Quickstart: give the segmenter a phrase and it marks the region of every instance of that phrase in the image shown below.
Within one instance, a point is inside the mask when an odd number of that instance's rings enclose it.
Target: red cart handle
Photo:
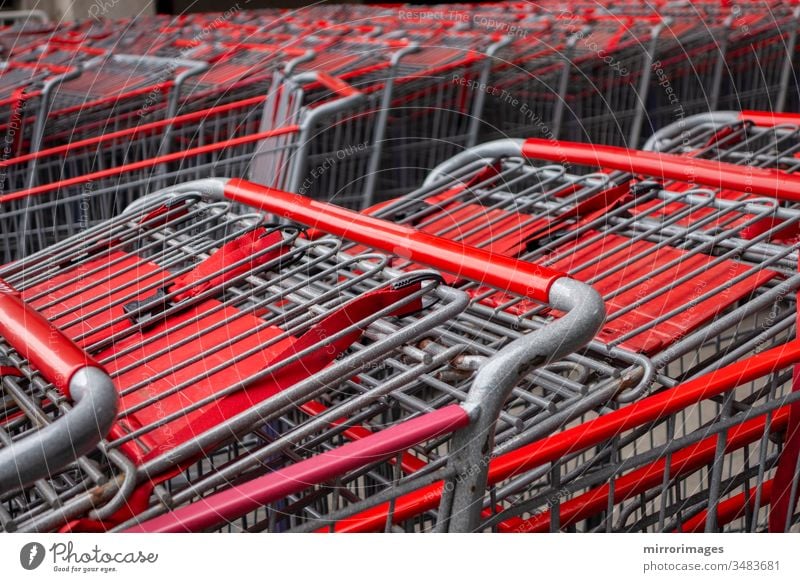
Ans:
[[[313,75],[315,81],[335,94],[341,97],[347,97],[360,94],[361,92],[343,80],[321,71],[314,71],[309,73],[309,75]]]
[[[407,226],[395,224],[326,203],[237,179],[231,179],[224,186],[225,196],[230,199],[355,242],[482,283],[546,303],[549,299],[550,288],[554,281],[567,275],[558,271],[468,246],[458,242],[438,237]]]
[[[89,365],[99,367],[91,358],[42,316],[23,301],[19,293],[0,279],[0,335],[23,357],[42,373],[45,378],[69,396],[69,382],[78,370]]]
[[[223,521],[231,521],[257,508],[279,500],[288,495],[325,482],[346,473],[401,453],[422,442],[451,433],[468,425],[470,420],[466,411],[459,405],[450,405],[443,408],[372,434],[364,438],[325,452],[263,476],[239,484],[193,503],[126,529],[127,533],[160,533],[201,532]]]
[[[773,169],[734,165],[722,162],[678,155],[636,150],[613,146],[604,146],[574,142],[555,141],[544,139],[528,139],[521,146],[522,155],[527,158],[601,167],[668,180],[676,180],[715,188],[728,189],[790,201],[800,201],[800,177]]]
[[[793,125],[800,126],[800,114],[788,113],[780,113],[761,111],[746,110],[739,113],[739,121],[748,122],[760,127],[775,127],[781,125]]]
[[[73,401],[72,409],[50,425],[0,450],[0,494],[49,476],[50,472],[60,470],[79,457],[91,451],[109,431],[116,417],[118,402],[118,395],[111,379],[103,368],[33,308],[26,304],[18,292],[0,279],[0,336],[50,382]]]

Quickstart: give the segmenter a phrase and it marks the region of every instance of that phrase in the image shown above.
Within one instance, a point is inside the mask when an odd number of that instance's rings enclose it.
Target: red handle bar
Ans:
[[[777,170],[747,166],[739,166],[716,161],[663,153],[633,150],[614,146],[601,146],[583,143],[555,141],[544,139],[527,139],[522,146],[522,153],[525,157],[562,163],[595,166],[654,177],[666,180],[676,180],[714,188],[727,189],[790,201],[800,201],[800,176],[785,173]]]
[[[402,225],[394,224],[333,205],[233,178],[225,186],[225,196],[230,199],[355,242],[390,253],[485,284],[548,303],[550,287],[554,281],[567,275],[558,271],[468,246],[458,242],[445,239]]]

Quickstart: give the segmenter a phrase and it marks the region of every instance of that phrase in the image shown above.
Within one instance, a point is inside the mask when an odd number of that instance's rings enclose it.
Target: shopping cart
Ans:
[[[798,199],[800,183],[788,174],[666,155],[546,140],[507,141],[480,146],[434,171],[426,187],[399,200],[374,207],[370,213],[387,220],[545,266],[561,269],[597,288],[606,301],[608,320],[582,356],[617,368],[624,382],[586,386],[585,391],[600,400],[584,399],[582,405],[612,402],[597,421],[587,407],[583,419],[575,410],[524,424],[497,447],[488,468],[492,487],[483,499],[483,527],[506,531],[536,531],[561,529],[646,531],[679,528],[685,519],[710,530],[765,528],[769,499],[761,493],[764,482],[775,477],[781,439],[772,435],[787,422],[787,405],[796,399],[787,365],[796,361],[795,333],[798,243],[791,236],[800,215],[775,201]],[[331,516],[336,532],[382,529],[386,521],[418,523],[440,500],[441,485],[434,485],[383,506]],[[446,280],[473,295],[472,313],[505,314],[528,318],[542,313],[540,306],[454,279]],[[748,492],[757,476],[758,503],[732,511],[726,497]],[[562,165],[531,165],[524,157],[601,169],[591,174],[572,174]],[[590,440],[576,438],[607,422],[621,429]],[[724,501],[729,522],[717,522],[717,503]],[[783,493],[797,489],[798,476],[790,472]],[[684,392],[688,399],[675,408],[660,409]],[[778,345],[765,365],[759,353]],[[720,392],[703,392],[717,378]],[[394,268],[407,268],[409,261],[396,258]],[[569,432],[547,436],[566,425]]]
[[[601,8],[579,3],[544,5],[533,20],[512,25],[526,34],[506,50],[489,84],[491,107],[483,129],[483,139],[544,134],[557,138],[633,146],[655,129],[698,112],[727,107],[757,107],[783,111],[793,93],[788,92],[793,68],[797,13],[778,3],[770,7],[767,3],[730,7],[669,4],[641,6],[617,5]],[[502,16],[491,16],[491,21],[503,23]],[[514,8],[521,13],[528,12],[524,7]],[[704,15],[702,24],[697,23],[698,15]]]
[[[184,78],[179,99],[168,106],[169,117],[161,119],[161,114],[143,116],[129,127],[114,132],[111,119],[68,130],[62,135],[46,135],[48,143],[67,142],[40,153],[34,145],[32,154],[6,160],[4,193],[70,178],[144,159],[191,149],[199,145],[218,142],[252,132],[258,128],[259,110],[253,115],[249,108],[265,99],[272,73],[264,73],[292,58],[303,62],[315,59],[313,54],[259,45],[210,47],[203,45],[193,48],[202,50],[202,56],[193,51],[191,56],[201,56],[210,62],[210,68],[195,79]],[[62,75],[45,86],[36,119],[45,119],[41,112],[62,80]],[[43,126],[39,125],[32,131],[40,135],[51,130],[55,122],[48,122]],[[39,94],[22,93],[29,102]],[[68,114],[60,123],[66,127],[71,122]],[[93,155],[88,146],[103,147]],[[24,133],[13,128],[18,142]],[[161,105],[153,103],[153,111],[164,109]],[[98,132],[98,136],[78,139],[83,133],[90,136]],[[153,150],[152,142],[158,143],[159,137],[161,146]],[[67,152],[72,154],[66,161],[60,158]],[[179,50],[186,51],[186,45],[178,43]],[[140,145],[143,135],[148,143]],[[181,115],[171,115],[173,108]],[[203,103],[211,105],[203,110]],[[24,69],[20,75],[29,74]]]
[[[44,530],[65,526],[71,531],[104,529],[138,516],[162,513],[173,505],[231,483],[264,472],[282,488],[278,510],[289,513],[296,502],[305,521],[315,519],[331,503],[329,491],[314,492],[311,501],[292,497],[308,487],[282,477],[307,475],[324,481],[348,471],[357,495],[381,491],[398,465],[413,466],[415,454],[436,458],[447,446],[439,437],[453,433],[466,444],[489,438],[502,405],[522,374],[580,348],[602,323],[603,310],[592,290],[549,269],[534,267],[322,204],[237,180],[206,180],[144,198],[119,217],[33,256],[35,266],[7,265],[0,274],[8,284],[2,298],[17,311],[4,310],[5,401],[3,455],[20,463],[5,462],[1,481],[3,529]],[[372,246],[406,246],[412,258],[552,305],[570,313],[508,345],[474,372],[481,359],[458,360],[468,346],[457,343],[437,352],[436,341],[421,341],[455,318],[466,307],[467,296],[442,285],[440,274],[429,271],[397,273],[387,268],[386,257],[376,253],[340,254],[340,240],[319,234],[326,231]],[[48,356],[35,340],[40,332],[57,333],[79,361],[103,366],[115,384],[102,426],[83,427],[88,440],[77,452],[95,451],[77,459],[62,456],[48,464],[23,463],[28,445],[47,457],[46,430],[30,434],[37,421],[57,428],[71,415],[62,384],[51,385],[32,374],[31,365],[49,378],[72,376],[67,367],[42,368]],[[472,385],[462,406],[417,399],[433,388],[453,400],[443,384],[453,375],[467,378]],[[315,236],[303,236],[296,226],[265,226],[263,213],[232,213],[231,202],[254,207],[314,226]],[[20,337],[13,315],[20,313],[41,326]],[[335,488],[343,504],[352,501],[344,485]],[[383,459],[414,447],[398,464]],[[336,443],[359,434],[357,444],[338,447]],[[239,448],[222,447],[236,437]],[[118,392],[120,412],[113,417]]]
[[[657,53],[674,51],[674,46],[660,40],[664,25],[661,18],[585,17],[579,13],[563,10],[547,20],[538,21],[529,34],[516,39],[500,52],[500,60],[487,85],[475,88],[488,94],[487,116],[482,133],[483,139],[537,135],[601,143],[636,143],[644,122],[644,109],[651,80],[651,66]]]
[[[733,11],[730,37],[725,50],[725,70],[722,80],[722,90],[719,102],[706,110],[721,109],[764,109],[776,111],[793,111],[797,105],[796,90],[790,90],[797,85],[791,81],[796,71],[795,54],[797,50],[798,18],[800,14],[800,7],[793,8],[780,4],[765,13],[758,12],[748,13],[741,10]]]
[[[46,13],[39,10],[29,11],[0,11],[0,56],[3,60],[7,60],[14,49],[19,46],[39,42],[45,34],[52,30],[52,26]]]
[[[323,369],[362,336],[361,332],[382,316],[418,310],[421,299],[436,296],[436,280],[430,275],[393,281],[382,274],[384,261],[374,255],[357,260],[337,261],[335,242],[299,244],[297,229],[269,227],[258,214],[231,215],[223,202],[204,202],[188,195],[174,200],[165,197],[142,205],[141,215],[122,217],[46,254],[60,255],[75,267],[61,270],[4,268],[4,280],[32,282],[21,291],[25,301],[42,306],[41,312],[102,361],[120,387],[121,410],[107,446],[61,471],[66,463],[57,458],[50,461],[51,474],[31,474],[20,464],[20,476],[5,474],[2,489],[15,528],[51,529],[111,498],[110,515],[140,494],[130,487],[150,474],[155,484],[162,480],[208,447],[214,448],[244,428],[222,423],[214,436],[215,417],[222,413],[232,418],[263,400],[283,382],[287,388],[313,375],[314,366]],[[6,400],[7,427],[16,438],[33,429],[40,418],[54,420],[57,415],[49,402],[62,404],[54,390],[37,393],[32,384],[21,387],[22,405]],[[393,340],[369,342],[371,348],[327,369],[328,380],[368,364],[395,344]],[[452,316],[459,303],[445,293],[439,306],[409,327],[423,333],[428,325]],[[13,494],[15,476],[27,485],[35,478],[48,477],[47,484],[38,483],[33,491]],[[233,389],[246,377],[261,374],[246,397]],[[111,246],[82,260],[75,246],[91,251],[102,238]],[[82,454],[109,430],[106,423],[91,443],[77,450]],[[30,405],[43,408],[32,421],[23,412]],[[136,361],[144,358],[159,370],[140,368]],[[163,288],[164,301],[146,302]],[[197,354],[211,359],[198,368]],[[264,417],[251,416],[251,422],[265,425]],[[308,381],[304,390],[318,389],[319,384]],[[177,249],[163,237],[186,244]],[[313,294],[315,286],[325,286],[326,293]],[[223,334],[225,342],[212,337],[215,330]],[[58,492],[54,499],[38,492]],[[120,347],[109,351],[109,340]],[[91,326],[99,324],[99,335]]]
[[[83,174],[95,176],[100,171],[153,157],[184,152],[178,159],[195,162],[198,147],[205,145],[218,154],[217,159],[228,157],[241,159],[242,149],[225,147],[223,142],[235,137],[245,137],[254,129],[250,122],[258,119],[261,111],[252,116],[249,108],[245,120],[232,113],[241,108],[240,115],[259,100],[263,103],[264,97],[243,98],[228,104],[224,103],[234,97],[243,97],[254,92],[261,95],[268,85],[262,75],[253,75],[242,81],[231,81],[229,68],[240,69],[245,66],[220,60],[218,64],[227,70],[218,72],[214,56],[210,70],[201,74],[191,89],[193,111],[205,99],[216,105],[208,109],[150,122],[151,116],[145,117],[131,127],[76,141],[77,133],[91,135],[102,128],[96,123],[87,128],[69,130],[71,143],[5,161],[5,192],[11,193],[21,189],[77,178]],[[283,163],[283,158],[276,160],[280,171],[268,171],[263,179],[273,185],[280,185],[281,180],[292,181],[294,173],[304,171],[299,160],[307,159],[308,130],[324,131],[325,107],[320,107],[309,118],[302,137],[290,143],[285,139],[284,148],[303,148],[303,152],[296,157],[298,167]],[[322,66],[338,70],[360,64],[366,75],[371,70],[364,61],[374,55],[352,55],[345,52],[333,57],[306,53],[289,61],[290,67],[300,70]],[[272,54],[262,46],[247,45],[246,47],[224,47],[226,52],[244,50],[271,55],[272,61],[262,63],[264,67],[273,67],[292,54],[286,51]],[[271,141],[259,147],[260,161],[274,148]],[[353,157],[364,159],[360,141]],[[161,145],[156,151],[150,146],[158,142],[158,132],[162,132]],[[307,79],[317,79],[316,72],[301,73]],[[93,155],[91,148],[103,146],[101,155]],[[272,136],[273,132],[261,131],[261,139]],[[49,142],[62,141],[58,136],[49,136]],[[66,153],[72,154],[65,162],[60,158]],[[181,101],[170,106],[184,109]],[[271,123],[282,131],[286,125]],[[59,123],[71,124],[68,116]],[[364,173],[367,165],[365,161],[360,167]],[[147,142],[143,147],[138,143],[143,138]],[[36,133],[44,133],[44,127],[39,127]],[[332,100],[331,105],[337,107],[342,105]],[[103,186],[92,180],[92,187]],[[123,208],[130,199],[122,199]],[[218,131],[220,127],[228,127],[225,132]],[[213,73],[212,82],[205,78]],[[227,80],[220,82],[222,72]],[[206,89],[213,84],[217,89]],[[206,177],[196,174],[191,177]]]
[[[297,149],[307,144],[301,137],[305,126],[287,125],[274,130],[254,131],[262,121],[265,97],[255,97],[202,111],[137,126],[0,162],[0,174],[8,192],[0,196],[0,223],[3,227],[3,254],[6,261],[15,260],[114,216],[144,192],[156,190],[187,180],[229,175],[253,176],[257,180],[272,186],[290,181],[303,167],[282,163],[266,174],[256,172],[255,168],[265,160],[298,160],[306,158],[306,153],[297,154]],[[342,81],[326,75],[306,72],[302,78],[321,82],[343,95],[338,100],[332,99],[305,120],[306,126],[321,130],[331,109],[346,108],[364,95]]]
[[[695,114],[731,107],[740,108],[752,107],[783,111],[787,105],[797,36],[797,9],[793,13],[783,4],[753,3],[719,10],[700,25],[687,25],[687,16],[713,7],[694,6],[667,10],[686,30],[679,34],[671,27],[664,32],[675,37],[674,50],[665,53],[653,63],[653,85],[647,110],[650,127],[656,130]]]
[[[673,152],[692,157],[722,160],[749,168],[770,168],[792,173],[797,169],[795,152],[799,145],[797,139],[800,129],[800,116],[769,112],[747,111],[741,112],[723,111],[697,115],[686,119],[684,123],[667,126],[653,136],[645,146],[652,150]],[[791,499],[797,498],[796,486],[792,485],[792,475],[797,471],[796,467],[798,456],[798,410],[795,404],[787,416],[784,440],[785,446],[778,467],[780,474],[775,476],[776,486],[769,480],[765,485],[765,495],[770,495],[774,486],[777,509],[770,517],[770,530],[781,530],[784,526],[783,519],[790,510]],[[728,505],[735,519],[750,499],[749,494],[742,494],[744,499],[732,499]],[[796,232],[789,231],[781,239],[792,240]]]

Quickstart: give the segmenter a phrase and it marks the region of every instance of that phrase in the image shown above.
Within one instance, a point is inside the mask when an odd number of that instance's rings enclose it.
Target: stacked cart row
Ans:
[[[791,110],[796,107],[795,59],[797,18],[792,5],[676,8],[667,4],[646,14],[626,4],[607,9],[547,4],[459,7],[318,7],[295,12],[230,10],[224,14],[142,18],[121,22],[90,21],[49,25],[27,19],[0,32],[3,59],[2,91],[4,148],[0,195],[13,210],[14,194],[35,188],[37,208],[52,198],[44,187],[94,174],[93,189],[147,178],[151,190],[180,177],[246,175],[256,182],[300,192],[358,210],[419,185],[430,169],[463,149],[492,138],[532,136],[636,147],[656,130],[696,113],[719,109]],[[86,187],[69,181],[70,195],[80,189],[87,204],[103,206]],[[111,216],[95,207],[92,220]],[[123,206],[133,198],[117,197]]]

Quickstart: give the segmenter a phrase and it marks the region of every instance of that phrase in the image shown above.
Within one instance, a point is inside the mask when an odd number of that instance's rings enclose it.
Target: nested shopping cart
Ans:
[[[68,71],[51,81],[42,93],[41,104],[35,111],[25,111],[27,131],[23,135],[22,153],[37,152],[42,146],[60,145],[69,141],[135,126],[146,121],[175,116],[177,111],[179,90],[186,79],[207,70],[207,63],[177,58],[170,59],[139,55],[109,54],[104,50],[61,42],[52,41],[44,45],[37,45],[29,51],[15,55],[15,59],[22,63],[34,63],[40,66],[57,66]]]
[[[748,176],[744,182],[748,186],[753,179],[750,167],[757,173],[759,168],[777,169],[787,173],[794,173],[797,168],[795,152],[800,146],[797,138],[800,133],[800,119],[797,115],[760,111],[720,111],[688,117],[682,124],[672,124],[653,135],[645,146],[651,150],[672,152],[695,158],[721,160],[742,166]],[[767,484],[770,488],[768,494],[775,490],[779,509],[769,523],[772,530],[780,530],[783,526],[782,519],[789,512],[791,501],[797,497],[796,487],[792,489],[792,476],[797,470],[797,460],[800,455],[798,447],[800,443],[800,412],[796,403],[791,409],[785,420],[787,424],[784,449],[778,467],[780,474]],[[742,503],[749,502],[750,494],[729,501],[728,509],[737,518]],[[781,238],[785,241],[796,240],[797,231],[789,229]],[[797,200],[787,200],[784,204],[795,208]],[[793,389],[799,388],[796,382]]]
[[[480,75],[485,58],[478,46],[485,38],[470,37],[472,47],[439,47],[392,41],[383,42],[366,39],[333,47],[331,55],[350,60],[356,54],[361,58],[336,75],[355,90],[347,93],[314,83],[302,63],[288,74],[277,73],[263,117],[262,131],[292,124],[302,127],[292,158],[265,157],[256,161],[254,179],[260,183],[306,194],[313,198],[331,199],[344,206],[359,208],[375,199],[389,197],[418,183],[429,169],[471,141],[470,135],[477,130],[475,106],[482,102],[467,86]],[[325,76],[329,68],[314,61],[314,72]],[[293,176],[288,182],[269,181],[277,172],[278,177]],[[317,125],[321,118],[327,122],[321,126]]]
[[[797,40],[797,18],[800,12],[778,5],[769,10],[756,10],[757,2],[751,11],[745,6],[722,12],[701,26],[692,25],[684,35],[676,35],[678,50],[665,54],[654,63],[654,80],[648,111],[650,126],[656,130],[695,114],[729,108],[761,108],[777,111],[785,111],[794,92],[790,91]],[[680,18],[680,12],[676,12],[676,18]]]
[[[725,50],[725,70],[722,80],[722,91],[718,102],[706,110],[723,109],[764,109],[776,111],[794,111],[798,105],[796,83],[792,80],[798,70],[795,55],[797,49],[799,8],[780,4],[765,12],[747,12],[740,9],[732,13],[731,30]]]
[[[313,82],[320,79],[331,97],[325,96],[326,102],[304,118],[299,126],[278,124],[274,118],[271,123],[277,129],[254,132],[263,110],[273,111],[272,104],[281,93],[277,88],[261,110],[255,111],[256,103],[265,102],[265,97],[253,97],[191,113],[155,121],[146,116],[132,127],[78,140],[74,134],[70,143],[4,161],[3,221],[18,225],[4,229],[6,237],[18,235],[38,239],[33,248],[41,248],[42,228],[74,233],[76,224],[90,224],[95,220],[108,218],[138,195],[146,185],[153,189],[170,184],[172,178],[188,179],[217,175],[246,175],[251,165],[255,179],[271,185],[302,184],[301,177],[309,166],[309,149],[317,134],[334,135],[325,129],[336,121],[333,111],[347,108],[365,99],[363,94],[339,80],[312,70],[317,67],[345,70],[358,65],[364,73],[380,79],[380,68],[371,68],[365,59],[374,59],[375,54],[344,51],[325,55],[306,54],[289,63],[293,70],[303,71],[297,79]],[[359,124],[365,137],[351,144],[352,134],[337,139],[348,152],[333,161],[337,167],[327,167],[327,179],[342,181],[342,176],[364,175],[381,154],[379,136],[365,118]],[[241,87],[229,85],[230,96],[252,91],[253,84],[244,82]],[[6,245],[7,259],[20,255],[12,245]],[[22,228],[23,223],[39,229]],[[145,182],[156,178],[162,182]]]
[[[183,78],[180,99],[169,105],[168,117],[161,119],[162,106],[154,100],[151,108],[159,114],[141,116],[132,126],[113,131],[112,120],[75,128],[60,136],[47,135],[54,123],[37,124],[31,132],[46,138],[49,144],[68,141],[39,152],[35,146],[30,154],[13,157],[22,146],[15,148],[4,160],[6,180],[2,191],[9,193],[25,188],[77,177],[97,171],[163,155],[186,151],[186,158],[192,158],[191,150],[196,146],[218,144],[228,139],[255,133],[262,110],[251,112],[250,108],[265,100],[272,74],[270,70],[295,59],[298,66],[317,62],[314,53],[293,51],[262,45],[203,47],[192,48],[192,55],[202,48],[202,56],[211,63],[210,68],[196,79]],[[53,92],[64,78],[79,74],[68,72],[45,84],[42,99],[38,93],[25,92],[25,78],[21,88],[16,91],[25,99],[26,111],[33,102],[39,106],[33,120],[46,118],[40,112],[52,100]],[[71,115],[61,120],[63,110],[51,114],[63,125],[71,124]],[[22,142],[24,132],[8,125],[17,142]],[[29,74],[24,68],[34,65],[22,64],[20,73],[23,77]],[[232,148],[224,152],[234,157],[241,152]],[[7,101],[16,106],[20,98],[12,96]],[[13,74],[8,74],[3,79],[13,83]],[[93,156],[88,146],[98,146]],[[178,49],[184,51],[188,48],[179,42]],[[320,64],[335,66],[328,59]],[[20,123],[30,119],[22,114]],[[185,61],[173,54],[179,64]],[[142,136],[148,141],[141,146]],[[60,158],[69,152],[67,159]],[[90,136],[79,140],[83,134]],[[157,58],[168,58],[159,54]],[[204,103],[210,106],[202,109]],[[180,115],[172,115],[176,110]]]
[[[155,190],[187,180],[230,175],[254,176],[268,184],[291,182],[304,165],[280,164],[267,174],[262,173],[264,160],[304,160],[307,153],[296,154],[309,130],[321,131],[329,122],[326,109],[346,108],[364,95],[342,81],[327,75],[310,72],[301,77],[342,94],[317,110],[317,116],[305,119],[303,125],[286,125],[273,130],[258,130],[267,97],[255,97],[114,132],[73,142],[0,162],[0,176],[5,187],[0,197],[0,220],[3,242],[2,253],[6,261],[15,260],[114,216],[145,192]]]
[[[494,456],[488,463],[490,490],[481,500],[483,527],[506,531],[551,531],[566,528],[583,531],[757,530],[768,526],[775,531],[796,527],[797,516],[786,509],[798,486],[795,455],[782,445],[792,402],[796,401],[791,366],[797,359],[795,294],[799,284],[796,227],[800,213],[781,202],[797,200],[800,184],[794,176],[775,171],[610,147],[533,139],[525,142],[510,140],[482,145],[440,167],[422,189],[396,201],[376,206],[369,213],[440,236],[563,271],[595,287],[605,298],[609,318],[581,356],[618,370],[595,383],[584,377],[586,397],[576,406],[527,420],[514,430],[498,433]],[[381,506],[337,515],[331,522],[335,531],[369,531],[383,528],[386,521],[419,525],[440,500],[443,487],[435,484]],[[451,277],[446,282],[466,290],[474,299],[467,313],[489,319],[504,314],[525,320],[546,314],[541,306]],[[399,253],[392,266],[401,270],[412,264]],[[589,166],[594,172],[571,173],[572,166]],[[777,463],[782,454],[792,462]]]
[[[254,478],[273,497],[236,498],[247,507],[270,504],[268,508],[230,526],[282,530],[301,524],[319,525],[321,517],[342,506],[358,507],[388,494],[402,472],[412,473],[412,485],[451,475],[466,462],[481,462],[474,443],[489,442],[503,404],[522,376],[579,348],[595,333],[605,314],[593,290],[552,270],[528,265],[405,228],[239,180],[205,180],[144,197],[117,218],[2,269],[3,403],[0,490],[0,522],[6,530],[98,531],[156,519],[191,529],[212,527],[221,516],[194,515],[190,522],[176,520],[187,501]],[[498,338],[506,346],[483,358],[454,330],[457,341],[447,342],[448,325],[467,307],[467,295],[444,285],[437,270],[390,270],[386,254],[341,252],[341,241],[325,232],[360,243],[394,250],[401,243],[413,259],[550,305],[568,314],[516,339]],[[270,225],[262,212],[234,212],[232,204],[255,207],[312,226],[313,233],[292,225]],[[432,469],[415,474],[428,460]],[[466,527],[455,519],[451,529]]]
[[[486,110],[488,115],[483,130],[484,139],[512,136],[541,135],[592,142],[622,144],[635,143],[642,129],[651,76],[651,65],[657,54],[672,51],[675,47],[661,37],[665,24],[660,17],[586,16],[580,13],[563,10],[549,18],[539,21],[524,35],[514,38],[503,51],[486,87],[479,88],[488,93]]]

